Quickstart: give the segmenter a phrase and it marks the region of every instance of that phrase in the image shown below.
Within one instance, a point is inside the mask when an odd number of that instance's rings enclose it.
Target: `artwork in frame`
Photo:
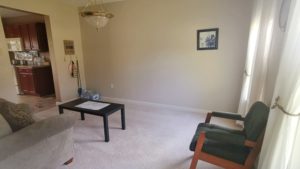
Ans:
[[[65,55],[74,55],[75,53],[74,45],[74,41],[72,40],[64,40],[63,43],[64,41],[64,45]]]
[[[218,49],[218,36],[219,30],[218,28],[215,28],[211,29],[206,29],[198,30],[197,33],[197,50],[211,50]]]

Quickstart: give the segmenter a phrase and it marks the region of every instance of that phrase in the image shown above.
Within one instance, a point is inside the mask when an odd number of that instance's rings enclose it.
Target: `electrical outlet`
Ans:
[[[112,89],[114,88],[114,84],[112,82],[110,85],[111,90]]]

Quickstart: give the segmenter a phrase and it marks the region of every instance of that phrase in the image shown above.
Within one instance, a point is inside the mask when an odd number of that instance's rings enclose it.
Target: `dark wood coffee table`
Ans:
[[[66,103],[64,103],[58,106],[59,108],[59,113],[61,114],[65,113],[63,111],[63,109],[66,109],[79,112],[81,113],[81,120],[85,120],[84,114],[89,114],[103,117],[104,128],[105,138],[105,142],[109,142],[109,135],[108,120],[108,116],[115,112],[119,110],[121,110],[121,117],[122,129],[125,130],[125,108],[124,104],[111,103],[107,102],[95,101],[93,102],[98,102],[110,104],[110,105],[103,108],[99,110],[94,110],[77,107],[76,106],[87,101],[91,101],[93,100],[82,99],[84,98],[80,98]]]

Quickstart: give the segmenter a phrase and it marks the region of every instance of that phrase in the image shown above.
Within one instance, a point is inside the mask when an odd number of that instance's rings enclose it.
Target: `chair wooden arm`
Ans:
[[[229,119],[234,120],[239,120],[244,121],[244,119],[241,115],[233,113],[217,112],[208,112],[206,118],[205,123],[210,123],[211,117],[214,117],[212,116],[216,117]]]
[[[248,147],[254,148],[257,144],[258,143],[253,141],[247,140],[245,140],[244,145]]]
[[[207,113],[207,114],[206,118],[205,123],[210,123],[211,117],[212,117],[212,113],[211,112]]]

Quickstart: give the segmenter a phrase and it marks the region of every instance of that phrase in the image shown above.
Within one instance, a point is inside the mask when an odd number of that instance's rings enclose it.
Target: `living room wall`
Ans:
[[[102,96],[178,106],[197,109],[231,111],[236,111],[238,107],[245,61],[251,14],[252,2],[247,0],[150,0],[125,0],[127,1],[106,4],[106,8],[115,15],[108,25],[98,32],[91,26],[81,19],[81,24],[86,80],[88,88],[101,92]],[[215,28],[219,28],[219,50],[196,51],[196,31],[200,29]]]
[[[57,83],[56,90],[59,90],[59,101],[62,101],[75,98],[77,94],[77,86],[76,79],[70,77],[68,70],[69,59],[67,56],[65,61],[64,56],[63,40],[74,40],[75,49],[76,55],[79,60],[82,82],[85,86],[84,67],[83,66],[82,44],[78,12],[77,7],[66,4],[58,0],[42,0],[44,1],[36,0],[16,1],[6,0],[0,0],[0,5],[6,7],[32,12],[39,14],[47,15],[46,22],[47,31],[51,30],[50,34],[48,34],[50,54],[52,66],[54,68],[54,77]],[[0,42],[2,42],[0,46],[0,75],[1,79],[0,88],[0,97],[8,99],[12,101],[17,101],[16,92],[12,72],[12,66],[10,65],[3,29],[1,26],[0,33]]]

